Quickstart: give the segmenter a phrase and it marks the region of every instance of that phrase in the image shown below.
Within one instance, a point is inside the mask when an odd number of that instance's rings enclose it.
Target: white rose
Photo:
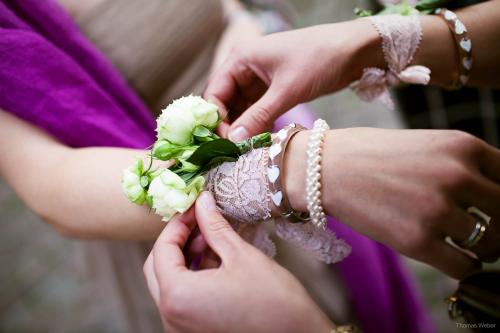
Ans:
[[[203,187],[204,183],[204,179],[201,175],[195,178],[187,186],[183,179],[169,169],[165,169],[155,178],[154,178],[149,187],[148,194],[152,199],[152,208],[154,208],[156,213],[163,217],[163,221],[167,222],[177,213],[183,213],[189,209],[196,199]]]
[[[141,205],[146,201],[147,197],[147,193],[141,183],[141,179],[142,161],[136,163],[127,169],[123,170],[122,183],[122,190],[129,200],[134,203]]]

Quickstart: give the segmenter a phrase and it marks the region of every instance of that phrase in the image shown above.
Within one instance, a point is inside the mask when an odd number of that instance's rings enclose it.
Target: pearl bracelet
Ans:
[[[311,222],[317,227],[326,228],[326,216],[322,207],[321,196],[321,170],[322,150],[324,141],[325,133],[329,128],[328,124],[322,119],[317,119],[315,122],[308,141],[307,157],[306,180],[306,195],[307,207],[310,214]]]

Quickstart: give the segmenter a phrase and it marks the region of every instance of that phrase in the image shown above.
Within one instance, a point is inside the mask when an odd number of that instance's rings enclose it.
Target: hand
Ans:
[[[334,24],[323,25],[265,36],[235,49],[223,65],[212,75],[205,93],[205,98],[212,100],[229,112],[228,117],[221,126],[222,136],[228,131],[229,123],[234,122],[231,126],[229,134],[230,139],[238,141],[269,129],[276,118],[297,104],[311,100],[317,97],[343,88],[360,77],[363,68],[369,66],[384,66],[378,34],[366,19]]]
[[[491,217],[492,221],[484,236],[472,250],[483,261],[496,261],[500,255],[500,151],[465,132],[442,130],[393,130],[362,128],[329,131],[326,137],[322,172],[323,206],[328,214],[336,217],[360,233],[389,246],[403,254],[431,265],[457,279],[480,266],[480,262],[445,242],[446,235],[458,242],[467,239],[474,229],[475,219],[465,211],[470,206],[475,206]],[[286,156],[294,156],[286,159],[286,189],[293,209],[307,211],[304,192],[305,184],[304,178],[308,132],[301,132],[292,139]]]
[[[144,266],[144,271],[151,294],[160,311],[166,331],[172,332],[328,332],[334,326],[314,303],[300,283],[287,271],[240,238],[218,211],[213,198],[209,192],[203,192],[196,203],[196,207],[185,214],[170,221],[158,239]],[[187,268],[183,252],[183,248],[196,224],[196,219],[203,235],[209,245],[220,258],[222,264],[217,268],[198,271],[192,271]]]

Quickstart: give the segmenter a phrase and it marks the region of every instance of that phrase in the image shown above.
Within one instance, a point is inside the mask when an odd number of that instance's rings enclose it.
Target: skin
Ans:
[[[203,192],[197,201],[195,207],[185,214],[170,221],[158,239],[144,266],[144,271],[150,291],[162,317],[166,332],[235,332],[281,332],[328,332],[335,327],[312,300],[298,280],[290,273],[243,240],[233,229],[217,210],[214,199],[209,192]],[[194,271],[187,268],[183,249],[197,224],[208,244],[221,259],[221,265],[216,268]]]
[[[276,118],[296,105],[339,90],[360,78],[363,68],[370,67],[386,68],[378,35],[367,18],[338,23],[322,25],[270,35],[248,43],[243,47],[234,49],[224,64],[212,77],[205,93],[205,97],[216,102],[225,110],[231,110],[220,131],[234,140],[240,140],[270,128]],[[500,31],[497,24],[500,13],[500,0],[494,0],[461,9],[457,13],[467,28],[469,36],[473,42],[473,65],[469,84],[479,86],[500,87],[500,70],[496,60],[500,58],[500,47],[493,47],[500,44]],[[431,83],[444,86],[451,84],[459,68],[454,41],[446,23],[440,17],[429,15],[420,18],[423,34],[422,43],[414,58],[413,64],[424,65],[431,69]]]

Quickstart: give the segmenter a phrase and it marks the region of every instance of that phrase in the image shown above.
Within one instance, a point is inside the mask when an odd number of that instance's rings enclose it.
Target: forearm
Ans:
[[[161,230],[164,225],[157,216],[149,212],[147,208],[134,205],[127,201],[120,188],[121,170],[133,162],[134,158],[144,156],[141,150],[110,148],[97,148],[71,149],[59,143],[37,128],[5,112],[0,112],[0,173],[28,206],[37,214],[61,233],[72,237],[83,238],[134,239],[153,239]]]

